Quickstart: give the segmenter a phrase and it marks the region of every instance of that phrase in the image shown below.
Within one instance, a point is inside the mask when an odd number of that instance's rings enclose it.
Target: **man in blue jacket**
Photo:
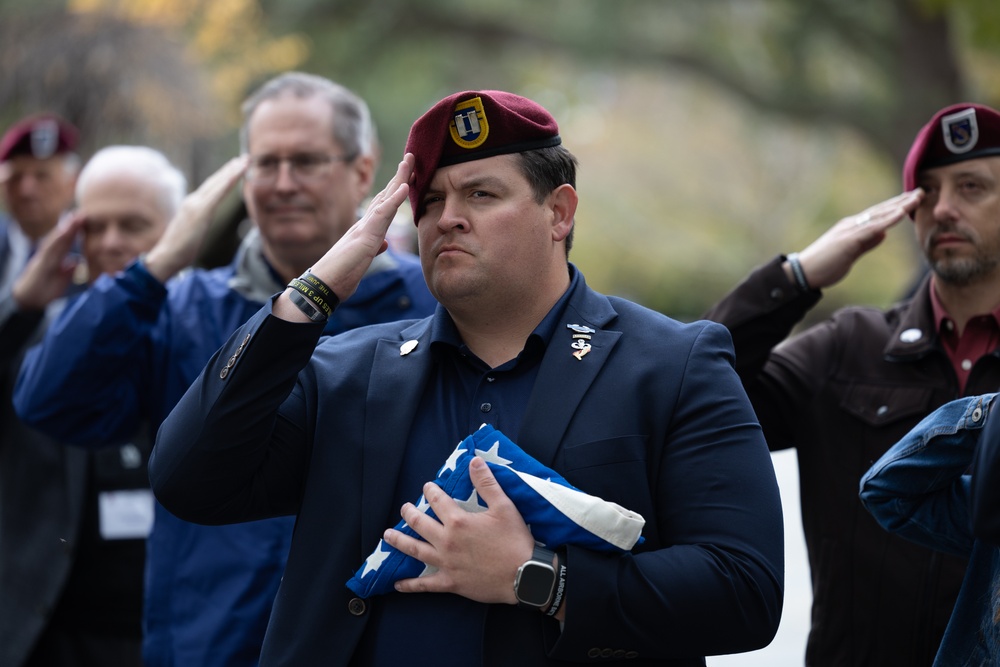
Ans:
[[[144,428],[131,440],[93,450],[70,447],[32,429],[16,418],[7,392],[6,404],[0,427],[0,666],[19,667],[39,665],[141,667],[143,589],[146,540],[153,521],[153,500],[146,465],[153,438]],[[110,146],[90,158],[76,180],[76,209],[39,241],[37,249],[9,291],[6,312],[0,316],[0,348],[20,361],[22,353],[43,337],[46,327],[65,305],[67,295],[77,294],[97,275],[119,271],[159,240],[182,202],[187,188],[185,176],[159,152],[146,146]]]
[[[482,91],[449,95],[415,122],[395,176],[356,225],[304,275],[271,301],[225,344],[162,425],[150,464],[151,482],[160,501],[179,517],[218,525],[280,515],[298,517],[291,553],[265,640],[261,665],[551,665],[614,658],[635,665],[705,665],[705,655],[748,651],[770,643],[779,622],[783,582],[783,536],[777,485],[760,427],[735,371],[730,337],[722,326],[707,322],[685,325],[633,303],[593,292],[568,260],[577,204],[574,157],[561,144],[556,120],[539,104],[508,92]],[[536,544],[531,528],[483,461],[502,466],[503,457],[483,451],[469,465],[475,493],[453,500],[431,481],[461,440],[485,422],[509,437],[529,455],[583,491],[637,513],[645,519],[644,542],[627,552],[605,553],[571,542]],[[443,308],[421,321],[361,328],[320,342],[325,318],[353,294],[369,263],[381,256],[393,212],[410,195],[424,276]],[[361,598],[345,585],[358,566],[377,567],[383,543],[426,564],[423,576],[398,580],[392,593]],[[388,529],[402,518],[424,541]]]
[[[55,437],[92,447],[128,437],[143,419],[155,430],[211,356],[268,298],[317,261],[349,228],[370,188],[376,168],[376,140],[367,105],[353,93],[325,78],[289,72],[266,83],[245,101],[241,141],[244,155],[227,163],[187,200],[159,244],[117,276],[101,278],[53,324],[41,345],[30,352],[19,377],[15,405],[24,420]],[[211,528],[182,521],[158,506],[148,546],[144,657],[148,667],[256,665],[273,598],[284,569],[294,521],[289,518],[258,517],[263,521]],[[392,253],[370,266],[354,295],[322,329],[332,334],[361,325],[428,315],[435,308],[414,256]],[[189,270],[202,245],[213,209],[243,174],[243,196],[253,224],[230,266],[211,270]]]

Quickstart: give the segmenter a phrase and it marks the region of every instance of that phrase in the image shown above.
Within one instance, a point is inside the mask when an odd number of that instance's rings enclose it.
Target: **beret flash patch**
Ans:
[[[979,138],[979,131],[975,109],[971,108],[946,116],[941,119],[943,138],[945,145],[949,151],[955,154],[966,153],[974,148]]]
[[[466,149],[473,149],[479,147],[487,140],[489,133],[489,125],[481,98],[477,96],[469,100],[458,102],[449,127],[452,139],[459,146]]]

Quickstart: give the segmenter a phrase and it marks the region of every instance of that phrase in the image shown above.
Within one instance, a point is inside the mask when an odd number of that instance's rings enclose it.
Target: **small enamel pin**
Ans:
[[[406,356],[416,348],[418,344],[418,340],[412,339],[403,343],[400,347],[400,356]]]
[[[576,324],[568,324],[565,326],[573,332],[572,337],[571,348],[575,349],[572,355],[580,361],[590,351],[592,346],[588,341],[592,338],[591,334],[595,333],[595,330],[587,326]]]

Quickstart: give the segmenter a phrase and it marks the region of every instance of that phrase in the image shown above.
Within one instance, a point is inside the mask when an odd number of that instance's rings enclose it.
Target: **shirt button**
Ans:
[[[770,298],[775,301],[779,301],[784,297],[784,293],[782,289],[775,287],[770,292]]]
[[[972,368],[972,364],[971,360],[967,359],[966,359],[961,362],[961,367],[964,371],[968,371]]]
[[[884,416],[889,410],[888,406],[884,405],[883,405],[878,408],[876,412],[877,416]]]
[[[492,410],[492,406],[489,402],[481,404],[480,408],[481,412],[486,413],[490,412]]]

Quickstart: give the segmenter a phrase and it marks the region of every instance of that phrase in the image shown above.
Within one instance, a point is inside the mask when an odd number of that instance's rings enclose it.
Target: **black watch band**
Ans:
[[[548,606],[552,599],[558,577],[553,562],[555,558],[555,552],[536,545],[531,558],[518,568],[514,584],[514,590],[519,606],[536,609],[542,609]]]

